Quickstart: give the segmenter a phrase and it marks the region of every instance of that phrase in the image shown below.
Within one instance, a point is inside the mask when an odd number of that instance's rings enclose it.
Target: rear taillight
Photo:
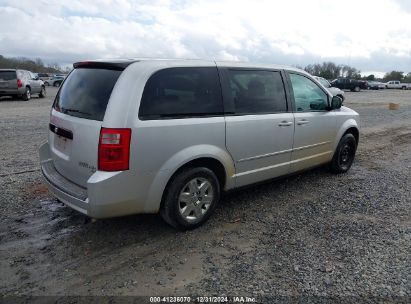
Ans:
[[[98,153],[98,170],[103,171],[120,171],[129,170],[130,140],[131,142],[131,129],[123,129],[101,128],[100,135]]]
[[[17,84],[18,88],[21,88],[22,86],[22,81],[19,79],[17,79]]]

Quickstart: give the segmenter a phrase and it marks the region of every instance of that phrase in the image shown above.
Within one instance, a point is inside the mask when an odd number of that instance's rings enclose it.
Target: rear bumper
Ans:
[[[41,170],[43,174],[46,184],[55,197],[68,206],[88,216],[95,218],[107,218],[140,213],[152,213],[157,211],[157,208],[148,208],[144,205],[147,186],[143,183],[130,186],[130,172],[104,172],[98,171],[91,176],[87,183],[87,188],[78,185],[67,179],[57,171],[50,153],[50,148],[47,141],[39,148]]]
[[[16,89],[0,88],[0,96],[4,96],[19,95],[23,94],[25,92],[25,88],[23,89]]]
[[[86,189],[75,184],[65,178],[58,172],[54,166],[53,161],[50,156],[50,152],[48,143],[46,143],[41,146],[39,151],[40,157],[41,170],[46,183],[49,189],[53,194],[55,196],[64,203],[74,209],[86,215],[90,215],[89,200],[88,201],[87,189]]]

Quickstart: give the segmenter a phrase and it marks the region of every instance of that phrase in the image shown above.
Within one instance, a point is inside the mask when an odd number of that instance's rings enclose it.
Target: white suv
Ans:
[[[48,186],[55,196],[69,206],[91,217],[101,218],[140,213],[160,213],[168,223],[181,229],[190,229],[198,226],[208,218],[220,200],[221,192],[293,173],[323,164],[329,164],[333,172],[341,173],[348,171],[353,162],[359,138],[359,115],[354,111],[342,105],[341,98],[332,96],[319,82],[303,71],[288,67],[242,63],[186,60],[119,60],[115,61],[94,61],[75,63],[74,69],[64,81],[52,106],[48,140],[40,149],[41,168]]]

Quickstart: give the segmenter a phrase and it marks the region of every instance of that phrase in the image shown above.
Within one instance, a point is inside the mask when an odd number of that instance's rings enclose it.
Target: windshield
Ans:
[[[102,121],[104,117],[106,109],[111,93],[116,82],[122,71],[106,69],[84,68],[77,68],[67,77],[55,99],[54,109],[68,115],[94,120]]]

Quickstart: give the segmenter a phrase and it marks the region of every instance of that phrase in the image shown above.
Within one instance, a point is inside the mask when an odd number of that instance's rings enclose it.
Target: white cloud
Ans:
[[[249,1],[234,0],[182,1],[156,0],[152,1],[104,0],[89,2],[78,0],[66,0],[52,1],[38,0],[0,1],[0,54],[14,56],[40,57],[47,61],[69,62],[87,58],[122,57],[164,57],[207,58],[237,60],[266,61],[289,64],[301,64],[328,59],[346,63],[357,63],[360,69],[411,69],[411,12],[407,1],[395,0],[362,0],[331,1],[327,0]],[[386,62],[376,61],[376,57],[385,58]],[[392,67],[387,66],[388,61],[392,63]]]

